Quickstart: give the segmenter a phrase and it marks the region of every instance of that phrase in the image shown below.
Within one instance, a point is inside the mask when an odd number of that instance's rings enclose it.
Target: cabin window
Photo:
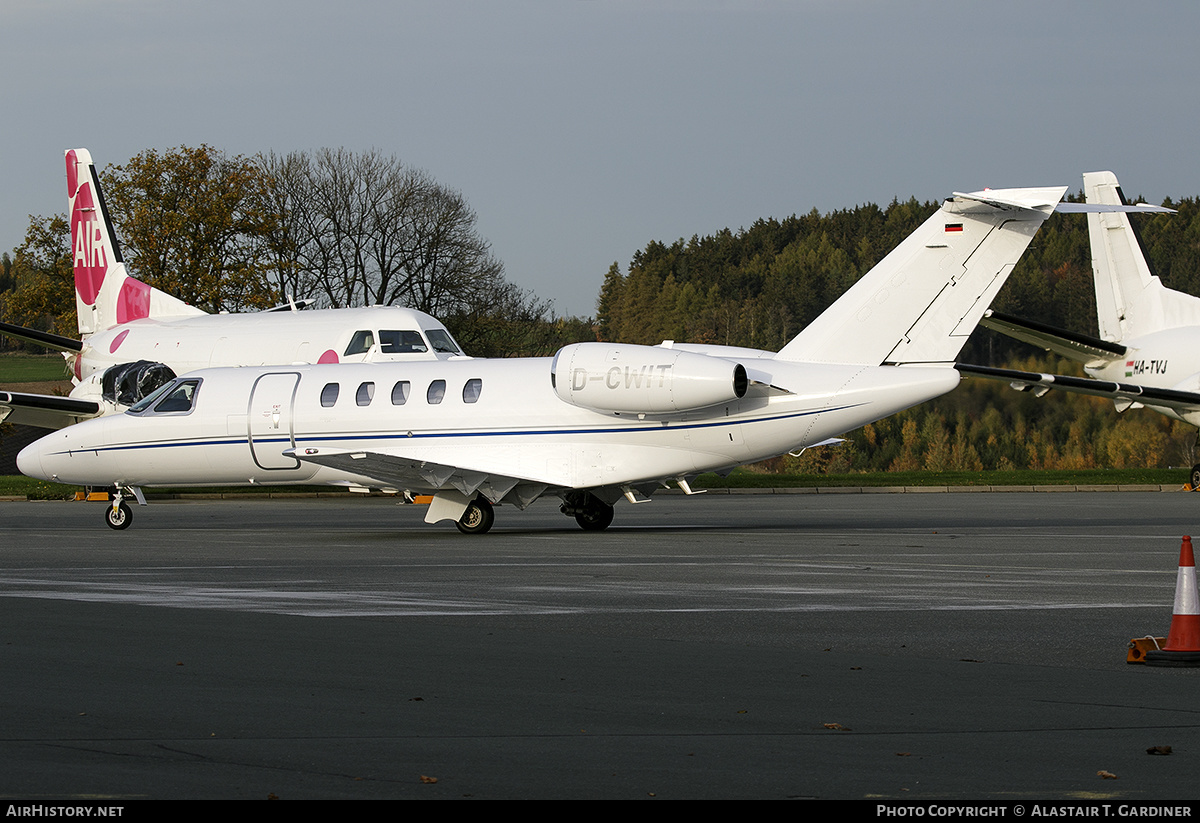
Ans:
[[[426,333],[435,352],[455,354],[459,354],[460,350],[457,344],[446,330],[442,329],[428,329]]]
[[[478,378],[474,378],[467,381],[463,388],[462,397],[464,403],[475,403],[479,398],[481,393],[482,381]]]
[[[431,405],[440,404],[445,396],[446,384],[446,380],[435,380],[429,386],[427,392],[427,402]]]
[[[169,390],[165,395],[154,407],[154,413],[183,413],[190,412],[194,406],[196,392],[199,384],[198,380],[187,380],[179,383]]]
[[[368,406],[372,401],[375,390],[375,386],[374,382],[362,382],[358,388],[356,394],[356,404],[359,406]]]
[[[349,356],[368,352],[374,344],[374,337],[372,331],[368,330],[360,330],[355,333],[345,351],[344,356]]]
[[[410,385],[409,381],[398,381],[393,387],[391,394],[391,401],[393,405],[404,405],[407,401],[410,391]]]
[[[427,351],[428,347],[419,332],[410,330],[381,330],[379,333],[380,349],[383,354],[412,353],[422,353]]]
[[[340,388],[339,383],[330,383],[325,385],[321,393],[321,405],[324,407],[333,407],[338,399]]]

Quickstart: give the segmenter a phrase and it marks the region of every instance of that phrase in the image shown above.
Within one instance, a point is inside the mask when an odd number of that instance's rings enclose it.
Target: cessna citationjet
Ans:
[[[561,510],[588,531],[607,528],[621,497],[635,503],[671,482],[692,494],[690,483],[700,472],[721,471],[815,444],[948,392],[960,382],[953,361],[1036,232],[1065,192],[1065,187],[958,193],[777,353],[723,345],[576,343],[561,348],[551,359],[479,359],[202,370],[177,378],[121,415],[112,415],[59,430],[22,450],[17,463],[26,475],[58,482],[116,489],[105,519],[115,529],[130,524],[127,492],[144,504],[143,486],[319,484],[433,495],[425,521],[453,520],[464,533],[485,533],[494,522],[493,504],[508,503],[523,509],[545,494],[562,498]]]
[[[989,310],[981,321],[984,326],[1082,363],[1084,371],[1095,379],[959,364],[964,374],[1008,381],[1016,389],[1041,395],[1052,389],[1113,399],[1118,412],[1145,407],[1200,428],[1200,297],[1167,288],[1152,274],[1127,212],[1171,210],[1158,207],[1132,206],[1087,215],[1097,311],[1099,337],[1064,331]],[[1086,203],[1116,207],[1125,203],[1116,175],[1108,171],[1083,174]],[[1200,463],[1191,469],[1191,486],[1200,488]]]
[[[128,275],[88,150],[66,151],[66,169],[79,340],[0,322],[0,332],[64,353],[75,385],[69,397],[0,392],[0,421],[55,429],[108,413],[122,411],[177,375],[204,367],[422,359],[441,360],[462,355],[455,340],[441,323],[423,312],[397,307],[296,311],[293,305],[279,307],[286,310],[231,314],[208,314]]]

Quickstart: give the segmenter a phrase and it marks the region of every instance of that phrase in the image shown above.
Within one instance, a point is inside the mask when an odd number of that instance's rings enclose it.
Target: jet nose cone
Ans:
[[[42,440],[38,440],[22,449],[17,456],[16,461],[19,471],[26,476],[39,479],[49,479],[43,471],[41,458],[42,454],[41,446]]]

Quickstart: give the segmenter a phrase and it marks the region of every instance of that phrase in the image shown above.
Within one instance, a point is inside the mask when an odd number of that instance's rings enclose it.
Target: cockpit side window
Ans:
[[[385,354],[408,353],[423,353],[429,350],[419,331],[409,330],[385,330],[379,330],[380,351]]]
[[[344,353],[344,357],[368,352],[374,344],[374,336],[372,331],[368,330],[358,330],[353,336]]]
[[[435,352],[441,353],[460,354],[461,352],[460,348],[447,331],[443,329],[427,329],[426,333]]]

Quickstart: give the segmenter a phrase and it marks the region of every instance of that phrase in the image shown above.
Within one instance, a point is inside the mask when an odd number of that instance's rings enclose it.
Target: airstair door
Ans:
[[[301,462],[294,457],[282,454],[295,446],[293,423],[294,403],[300,375],[294,372],[264,374],[257,379],[252,390],[248,410],[248,437],[250,450],[256,466],[269,470],[287,470],[300,468]]]

